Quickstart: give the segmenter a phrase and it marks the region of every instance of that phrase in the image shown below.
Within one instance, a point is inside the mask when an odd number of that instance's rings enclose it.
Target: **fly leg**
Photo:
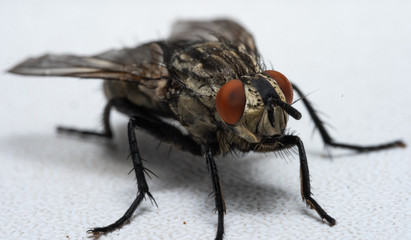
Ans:
[[[214,160],[212,150],[207,146],[203,146],[202,149],[203,155],[206,159],[207,164],[209,172],[210,173],[213,186],[213,191],[215,199],[216,210],[218,213],[218,222],[217,231],[216,235],[215,240],[221,240],[223,239],[224,229],[224,215],[226,211],[225,203],[223,197],[222,193],[221,186],[217,170],[217,167]]]
[[[136,125],[134,118],[131,118],[128,124],[128,137],[130,149],[130,153],[132,158],[134,170],[136,176],[138,188],[137,196],[129,208],[124,214],[124,215],[115,222],[107,226],[94,228],[89,230],[88,233],[92,233],[96,235],[101,234],[107,233],[119,228],[129,221],[132,215],[137,208],[145,197],[147,195],[150,199],[153,202],[157,205],[153,197],[149,191],[149,188],[145,176],[146,169],[144,168],[138,147],[136,138],[134,130]]]
[[[364,146],[352,144],[348,144],[337,142],[331,137],[326,129],[325,129],[323,121],[319,117],[312,105],[297,86],[293,84],[293,89],[298,93],[301,98],[311,117],[316,127],[319,131],[324,143],[329,146],[344,148],[355,150],[361,152],[371,151],[375,151],[393,148],[398,147],[406,147],[405,143],[399,140],[381,144],[368,146]]]
[[[336,220],[327,214],[327,213],[312,197],[311,189],[310,184],[309,170],[307,161],[307,157],[305,151],[303,143],[299,137],[291,135],[284,135],[279,137],[277,141],[282,144],[282,148],[289,148],[295,146],[297,146],[299,154],[300,164],[300,170],[301,192],[302,198],[305,203],[317,212],[321,219],[326,219],[328,223],[332,226],[336,224]]]
[[[85,130],[75,129],[76,128],[60,127],[62,126],[57,127],[57,131],[60,133],[75,134],[83,136],[95,136],[99,137],[110,138],[109,139],[113,137],[112,131],[110,125],[109,119],[111,110],[113,105],[113,100],[110,100],[106,105],[104,109],[103,116],[103,123],[104,129],[102,132]]]

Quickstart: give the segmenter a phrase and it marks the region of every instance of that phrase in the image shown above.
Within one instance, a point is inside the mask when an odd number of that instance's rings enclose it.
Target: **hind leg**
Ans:
[[[114,99],[111,99],[106,105],[104,109],[103,116],[103,127],[104,127],[103,131],[96,131],[84,130],[73,128],[64,127],[58,126],[56,130],[60,133],[69,134],[74,134],[82,136],[94,136],[106,138],[112,138],[113,136],[110,124],[110,120],[109,119],[112,108],[113,107]]]

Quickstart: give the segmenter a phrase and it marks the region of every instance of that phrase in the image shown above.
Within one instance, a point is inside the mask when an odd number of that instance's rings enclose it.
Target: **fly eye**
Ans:
[[[244,110],[246,100],[245,95],[243,84],[240,80],[234,79],[229,81],[222,86],[218,92],[216,96],[216,108],[218,113],[222,120],[223,120],[228,124],[233,125],[238,122],[241,118]]]
[[[293,98],[293,89],[291,84],[287,78],[281,73],[277,71],[271,70],[263,72],[267,74],[271,77],[277,82],[285,96],[286,100],[288,104],[292,104]]]

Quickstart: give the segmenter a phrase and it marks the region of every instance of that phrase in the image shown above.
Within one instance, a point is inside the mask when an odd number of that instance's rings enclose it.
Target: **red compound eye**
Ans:
[[[216,105],[217,111],[222,120],[224,120],[228,124],[233,125],[237,123],[241,119],[244,109],[246,100],[245,95],[243,84],[239,79],[233,79],[224,84],[220,89],[217,94],[216,99]]]
[[[281,73],[277,71],[271,70],[264,72],[274,79],[279,85],[281,89],[285,96],[286,100],[288,104],[291,104],[293,100],[293,89],[291,84],[287,78]]]

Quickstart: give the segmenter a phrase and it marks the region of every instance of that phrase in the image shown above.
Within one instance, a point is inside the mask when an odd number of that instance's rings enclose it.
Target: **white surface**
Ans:
[[[151,2],[117,1],[60,2],[54,1],[2,1],[0,5],[0,70],[5,70],[25,58],[47,52],[62,53],[92,54],[115,47],[132,46],[139,43],[166,37],[172,21],[181,18],[210,18],[218,16],[229,16],[239,20],[254,34],[259,48],[266,61],[299,85],[310,97],[320,111],[326,114],[325,120],[333,126],[330,130],[335,139],[356,143],[377,143],[401,138],[411,144],[410,107],[411,27],[410,4],[405,1],[352,2],[333,4],[329,1],[304,3],[264,2],[205,1],[201,3],[186,1]],[[2,72],[0,82],[0,165],[0,239],[88,239],[86,232],[88,228],[112,223],[125,211],[134,198],[136,189],[133,175],[126,175],[133,165],[127,158],[126,119],[117,114],[112,117],[116,136],[113,141],[87,140],[55,134],[55,125],[65,125],[91,129],[100,127],[100,115],[104,104],[100,81],[53,78],[19,77]],[[308,153],[313,192],[320,204],[339,222],[332,228],[320,221],[316,213],[304,206],[299,195],[299,166],[297,156],[286,161],[271,154],[249,154],[239,159],[221,158],[217,161],[227,207],[225,219],[226,239],[411,239],[411,177],[410,148],[354,156],[350,151],[334,150],[335,160],[324,158],[323,144],[317,134],[311,135],[313,126],[301,104],[297,104],[305,116],[300,122],[290,120],[289,127],[297,132],[304,141]],[[168,146],[162,146],[156,151],[157,140],[138,134],[140,148],[148,168],[160,176],[148,182],[159,205],[159,209],[146,202],[136,212],[131,224],[99,239],[213,239],[217,222],[212,198],[208,197],[211,185],[204,160],[173,150],[168,158]]]

